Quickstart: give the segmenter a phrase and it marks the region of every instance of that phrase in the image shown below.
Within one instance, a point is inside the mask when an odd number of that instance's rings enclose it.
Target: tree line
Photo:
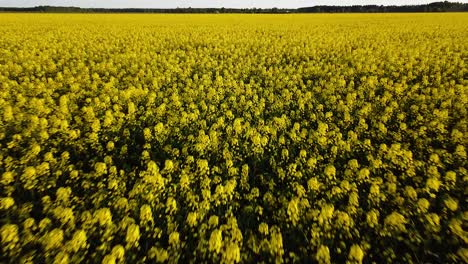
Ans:
[[[419,5],[388,6],[378,5],[364,5],[342,6],[316,6],[293,9],[273,8],[183,8],[174,8],[170,9],[156,8],[88,8],[70,7],[48,6],[24,7],[25,8],[11,7],[0,7],[0,12],[33,12],[56,13],[380,13],[403,12],[464,12],[468,11],[468,3],[451,2],[446,1],[444,2],[434,2],[429,4]]]

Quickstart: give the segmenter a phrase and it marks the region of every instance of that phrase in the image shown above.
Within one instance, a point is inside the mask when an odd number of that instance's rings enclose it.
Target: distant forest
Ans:
[[[42,6],[21,8],[5,7],[0,7],[0,12],[32,12],[55,13],[384,13],[407,12],[464,12],[468,11],[468,3],[446,2],[436,2],[424,5],[385,6],[371,5],[337,6],[320,6],[306,7],[294,9],[269,8],[265,9],[257,8],[246,8],[242,9],[230,8],[182,8],[164,9],[142,8],[130,8],[126,9],[108,8],[88,8],[70,7]]]

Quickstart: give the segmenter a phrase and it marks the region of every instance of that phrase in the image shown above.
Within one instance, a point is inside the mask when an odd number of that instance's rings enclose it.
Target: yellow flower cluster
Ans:
[[[468,83],[467,79],[468,17],[464,14],[431,14],[239,15],[229,14],[217,15],[11,14],[1,13],[0,22],[0,262],[19,263],[262,263],[416,263],[420,262],[467,263],[467,232],[468,212],[466,206],[468,127]]]

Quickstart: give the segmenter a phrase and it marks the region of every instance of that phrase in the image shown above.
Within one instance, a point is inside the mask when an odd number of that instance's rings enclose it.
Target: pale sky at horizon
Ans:
[[[200,8],[207,7],[218,8],[222,7],[231,8],[270,8],[274,7],[283,8],[292,8],[305,7],[319,5],[410,5],[425,4],[444,0],[415,0],[411,1],[397,0],[392,1],[388,0],[298,0],[242,0],[232,1],[210,0],[175,0],[171,1],[151,0],[104,0],[98,1],[94,0],[0,0],[0,7],[31,7],[43,5],[56,6],[67,6],[105,8],[166,8],[187,7]],[[457,2],[468,3],[468,0],[455,0],[451,2]]]

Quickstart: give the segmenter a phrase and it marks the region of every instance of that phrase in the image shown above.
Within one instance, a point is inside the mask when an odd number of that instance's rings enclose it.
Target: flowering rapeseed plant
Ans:
[[[468,260],[466,223],[467,141],[467,15],[452,14],[423,14],[247,15],[120,15],[3,14],[0,18],[0,262],[93,263],[193,263],[287,263],[304,262],[333,263],[415,263],[419,262],[462,263]]]

